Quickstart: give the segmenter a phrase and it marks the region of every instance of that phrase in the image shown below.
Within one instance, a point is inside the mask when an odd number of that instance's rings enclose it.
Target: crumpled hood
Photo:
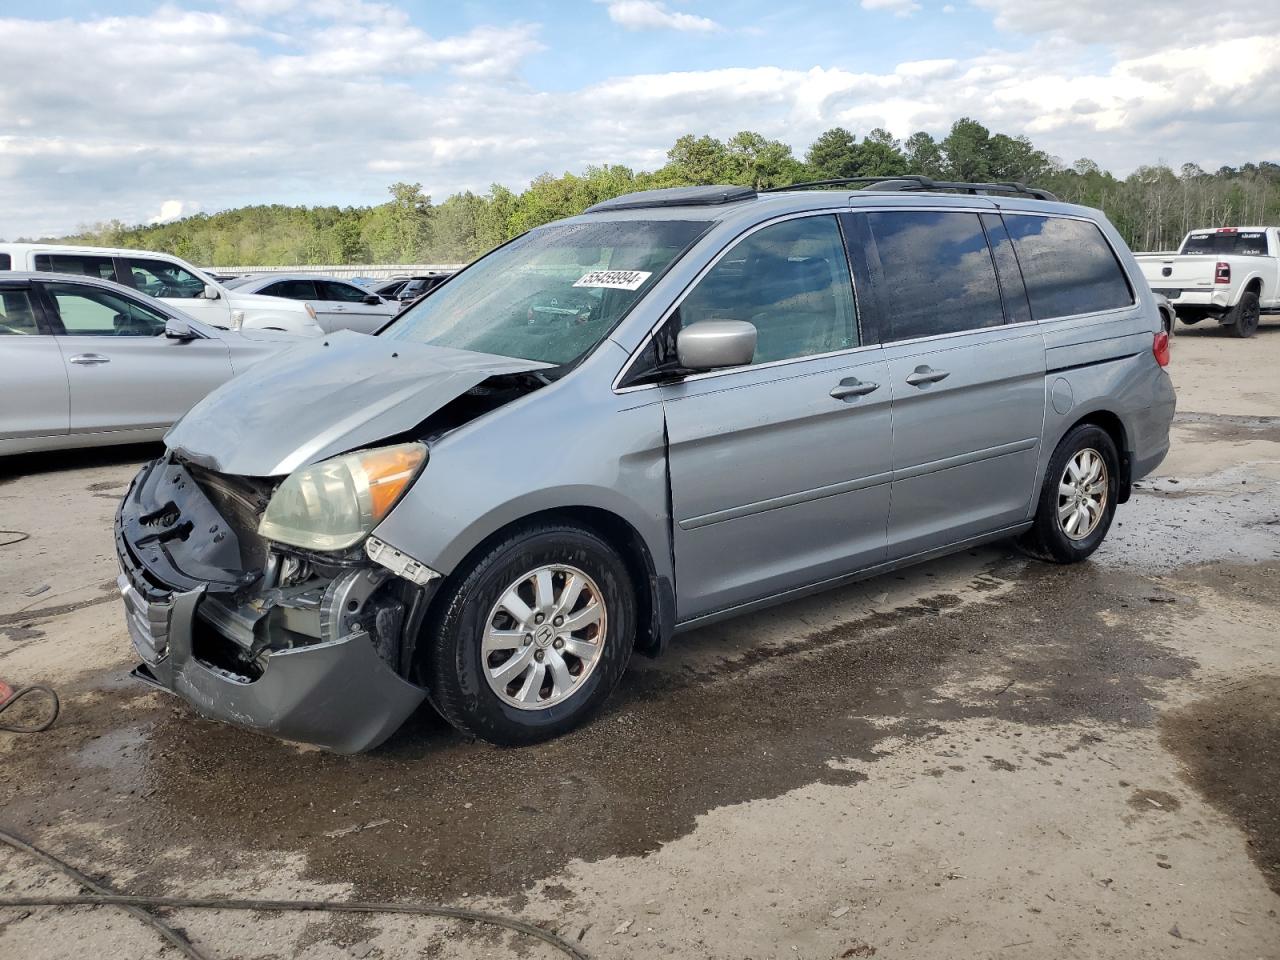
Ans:
[[[166,446],[189,460],[221,473],[251,476],[286,475],[302,465],[368,445],[410,429],[450,401],[490,376],[549,368],[547,364],[340,331],[319,340],[307,341],[259,362],[200,401],[166,435]]]

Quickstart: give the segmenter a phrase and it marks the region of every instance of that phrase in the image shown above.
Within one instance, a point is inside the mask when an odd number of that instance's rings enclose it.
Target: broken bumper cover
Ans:
[[[403,679],[379,653],[369,632],[361,630],[258,654],[256,676],[242,675],[198,654],[197,634],[231,636],[211,613],[226,602],[216,583],[172,586],[160,579],[160,567],[180,579],[182,575],[169,565],[173,556],[156,557],[150,545],[137,550],[128,541],[131,512],[138,513],[137,488],[145,480],[141,474],[127,496],[116,521],[117,552],[121,570],[117,583],[123,597],[127,624],[136,651],[144,663],[133,671],[136,678],[181,696],[204,716],[284,738],[318,745],[342,754],[374,748],[392,734],[425,699],[425,691]],[[203,509],[203,504],[183,504],[181,511]],[[211,605],[202,617],[201,604]]]

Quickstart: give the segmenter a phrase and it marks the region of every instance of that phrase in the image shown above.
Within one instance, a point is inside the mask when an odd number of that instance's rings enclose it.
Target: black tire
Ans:
[[[1093,553],[1105,537],[1113,520],[1119,489],[1119,456],[1111,436],[1104,429],[1092,424],[1081,424],[1072,429],[1061,441],[1051,457],[1037,503],[1033,527],[1019,539],[1019,545],[1030,555],[1046,561],[1066,564],[1082,561]],[[1095,451],[1101,458],[1106,470],[1106,495],[1099,520],[1086,537],[1075,539],[1068,535],[1059,519],[1059,484],[1063,480],[1068,464],[1076,455],[1089,450]]]
[[[1238,338],[1250,338],[1256,333],[1260,320],[1260,303],[1257,293],[1250,291],[1243,293],[1238,303],[1229,313],[1223,324],[1229,334]]]
[[[515,532],[486,548],[450,578],[433,608],[438,611],[428,625],[423,681],[433,705],[457,730],[498,745],[510,746],[530,744],[557,737],[583,722],[602,705],[619,681],[634,649],[636,623],[635,590],[624,562],[614,549],[592,531],[558,523],[544,523]],[[581,570],[597,584],[607,613],[602,650],[593,667],[572,695],[542,710],[511,706],[496,693],[485,674],[486,662],[481,643],[490,611],[513,582],[547,564],[566,564]]]
[[[1161,313],[1163,329],[1171,339],[1176,333],[1176,317],[1173,311],[1166,311],[1162,310]]]

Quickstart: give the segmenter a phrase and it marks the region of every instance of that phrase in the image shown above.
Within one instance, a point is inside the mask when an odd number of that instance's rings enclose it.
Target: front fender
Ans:
[[[244,310],[244,318],[240,330],[268,330],[279,331],[298,337],[313,338],[323,336],[324,330],[306,314],[286,311],[257,310],[250,308]]]
[[[442,574],[449,574],[485,539],[522,519],[551,510],[600,510],[627,522],[644,541],[659,576],[671,577],[665,432],[661,407],[657,403],[623,410],[623,401],[611,393],[594,404],[565,380],[489,414],[431,444],[428,464],[410,490],[374,532],[376,536]]]

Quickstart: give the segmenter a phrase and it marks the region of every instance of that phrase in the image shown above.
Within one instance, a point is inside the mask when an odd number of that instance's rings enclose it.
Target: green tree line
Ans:
[[[1207,171],[1190,162],[1175,170],[1163,164],[1143,166],[1121,180],[1085,157],[1069,165],[1035,147],[1027,137],[994,133],[974,119],[962,118],[940,139],[919,131],[901,141],[879,127],[859,137],[840,126],[822,133],[799,158],[788,144],[745,130],[726,140],[689,134],[675,140],[661,169],[640,172],[621,165],[589,166],[580,173],[542,174],[519,193],[496,183],[481,195],[467,190],[434,204],[419,183],[393,183],[387,203],[366,207],[255,205],[213,214],[199,214],[164,224],[131,226],[116,221],[83,228],[67,242],[168,251],[205,266],[466,262],[534,226],[577,213],[596,202],[631,191],[684,185],[737,184],[765,188],[818,179],[911,174],[965,181],[1019,181],[1045,187],[1067,201],[1102,208],[1135,250],[1173,249],[1188,230],[1197,227],[1280,222],[1280,165],[1265,161]]]

